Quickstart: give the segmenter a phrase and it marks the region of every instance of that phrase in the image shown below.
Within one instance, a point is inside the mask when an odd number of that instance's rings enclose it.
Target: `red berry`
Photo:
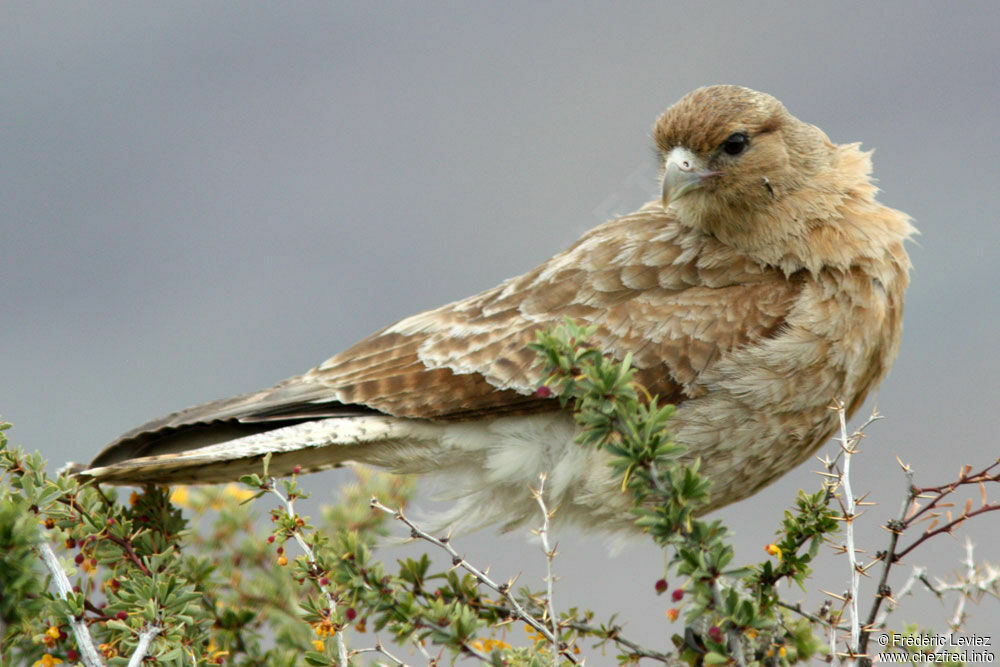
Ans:
[[[551,389],[547,386],[544,385],[539,387],[536,391],[536,395],[541,398],[546,398],[551,397],[552,393]]]
[[[713,626],[709,629],[708,634],[711,639],[716,642],[721,642],[723,637],[721,629],[717,626]]]
[[[267,538],[267,543],[270,544],[274,542],[275,540],[275,539],[274,535],[272,535]]]
[[[74,557],[74,562],[78,565],[82,564],[83,563],[85,558],[84,557],[83,553],[79,553]]]
[[[74,538],[70,537],[65,542],[65,547],[68,549],[72,549],[76,547],[76,542]]]
[[[353,622],[357,616],[357,611],[353,608],[348,608],[345,612],[345,616],[348,621]]]
[[[117,612],[115,617],[119,620],[126,620],[128,617],[127,613],[123,611]]]
[[[301,466],[297,465],[296,465],[293,470],[293,474],[298,475],[301,471]]]
[[[78,652],[74,649],[69,649],[67,653],[67,660],[70,662],[76,662],[79,658]]]
[[[655,584],[655,589],[657,594],[661,594],[665,592],[668,588],[668,583],[666,579],[662,578],[657,580]]]
[[[322,577],[319,583],[324,587],[329,585],[330,584],[330,580],[326,577]]]
[[[681,589],[676,589],[671,593],[672,600],[676,602],[681,600],[684,595],[684,591]]]

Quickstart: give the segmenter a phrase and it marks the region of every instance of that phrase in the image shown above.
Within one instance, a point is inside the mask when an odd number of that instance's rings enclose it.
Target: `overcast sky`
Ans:
[[[911,214],[922,234],[909,248],[915,267],[907,297],[903,349],[876,402],[887,418],[871,428],[853,485],[881,504],[871,509],[860,541],[871,553],[886,546],[881,524],[897,511],[904,483],[894,456],[914,465],[919,483],[936,484],[953,479],[961,463],[985,465],[999,454],[1000,399],[997,122],[1000,97],[1000,4],[931,2],[542,4],[262,3],[5,3],[0,10],[0,298],[0,415],[13,422],[12,440],[58,463],[87,460],[116,435],[150,418],[195,403],[262,387],[309,368],[368,333],[404,316],[473,293],[530,268],[611,215],[631,211],[657,193],[650,129],[656,115],[695,86],[738,83],[772,93],[795,115],[824,129],[834,142],[860,142],[872,149],[883,202]],[[597,539],[565,535],[562,548],[563,600],[624,612],[632,633],[653,644],[680,627],[668,624],[652,588],[664,565],[655,549],[635,545],[613,560]],[[807,463],[764,492],[721,513],[738,531],[739,559],[757,561],[797,489],[818,487]],[[505,575],[525,568],[524,535],[494,538],[490,530],[468,539],[467,549]],[[961,544],[946,537],[913,560],[946,577],[958,567]],[[943,628],[948,610],[923,593],[899,617]],[[969,524],[983,558],[1000,561],[996,515]],[[830,558],[822,576],[827,590],[844,590],[847,564]],[[997,602],[970,608],[978,631],[994,632]]]

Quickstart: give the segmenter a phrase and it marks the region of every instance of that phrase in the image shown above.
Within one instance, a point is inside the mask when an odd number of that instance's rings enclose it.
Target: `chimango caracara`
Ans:
[[[886,375],[899,347],[904,294],[911,264],[902,244],[915,231],[904,214],[876,202],[869,155],[856,144],[834,145],[820,129],[796,119],[773,97],[738,86],[711,86],[689,93],[657,119],[653,134],[662,165],[662,192],[639,210],[596,227],[567,249],[530,271],[479,294],[396,322],[311,370],[268,389],[182,410],[128,432],[96,457],[84,475],[112,483],[210,483],[261,470],[260,457],[272,453],[271,472],[316,471],[354,460],[405,472],[445,473],[458,501],[450,517],[470,528],[498,520],[512,527],[538,513],[529,488],[545,470],[549,507],[560,507],[556,518],[611,528],[628,523],[628,497],[611,477],[603,452],[576,446],[574,419],[554,399],[535,394],[544,373],[536,354],[525,348],[539,329],[559,324],[566,316],[598,326],[595,343],[618,359],[631,352],[642,384],[677,407],[671,431],[712,482],[713,508],[750,496],[811,455],[834,432],[837,416],[830,403],[840,398],[853,413]]]

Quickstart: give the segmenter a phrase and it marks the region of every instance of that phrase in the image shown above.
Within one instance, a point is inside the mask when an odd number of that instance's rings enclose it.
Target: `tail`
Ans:
[[[85,470],[74,470],[81,478],[116,484],[203,484],[233,481],[246,474],[263,472],[262,459],[270,453],[269,474],[275,476],[290,475],[296,468],[303,473],[339,467],[350,461],[358,461],[395,469],[423,456],[436,440],[432,426],[418,421],[381,415],[366,415],[312,420],[253,433],[222,442],[166,453],[126,458],[104,464],[99,458]]]

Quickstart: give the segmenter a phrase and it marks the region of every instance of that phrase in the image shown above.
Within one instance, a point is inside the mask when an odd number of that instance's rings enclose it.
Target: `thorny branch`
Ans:
[[[538,489],[532,489],[532,494],[539,506],[543,516],[542,526],[536,531],[540,539],[546,558],[546,576],[547,596],[545,608],[550,623],[552,636],[556,639],[552,646],[552,654],[553,666],[558,664],[559,647],[558,642],[559,633],[558,628],[558,619],[555,612],[553,598],[554,578],[552,566],[556,552],[555,548],[550,546],[548,538],[550,518],[554,510],[550,513],[544,501],[544,487],[546,479],[545,473],[540,473]]]
[[[872,423],[883,418],[875,409],[865,422],[849,436],[847,431],[845,403],[838,400],[830,407],[838,413],[840,453],[832,459],[827,458],[823,462],[827,469],[826,477],[831,478],[829,490],[833,492],[839,486],[843,491],[839,498],[845,527],[845,540],[841,550],[847,555],[850,567],[850,584],[846,597],[834,596],[843,601],[847,607],[850,638],[845,656],[852,660],[864,652],[859,648],[863,634],[858,608],[858,602],[860,595],[860,577],[871,565],[862,567],[857,558],[857,549],[855,545],[854,522],[861,514],[857,508],[862,502],[855,498],[850,483],[850,466],[853,454],[858,453],[858,445],[864,436],[863,431]],[[831,653],[835,646],[836,619],[842,617],[842,613],[831,615],[831,620],[829,624]],[[842,461],[841,468],[837,465]]]
[[[904,530],[923,520],[931,520],[930,524],[921,536],[905,548],[895,553],[895,561],[900,560],[922,543],[934,536],[945,533],[950,533],[966,520],[975,516],[1000,509],[1000,503],[988,503],[986,499],[985,484],[989,482],[1000,482],[1000,458],[992,464],[975,474],[970,474],[972,466],[967,465],[963,467],[956,481],[937,487],[911,488],[909,509],[901,519]],[[979,485],[982,501],[980,508],[972,510],[972,498],[968,499],[962,513],[957,517],[953,517],[950,510],[945,508],[953,507],[953,503],[941,502],[956,491],[960,486]],[[938,526],[941,514],[940,510],[945,510],[945,524]],[[919,500],[930,500],[926,505],[921,506]]]
[[[845,522],[845,549],[850,567],[850,585],[848,603],[848,617],[850,625],[850,641],[848,649],[849,656],[853,658],[858,649],[860,636],[860,626],[858,608],[858,599],[860,595],[860,581],[861,567],[857,560],[857,554],[854,537],[854,520],[857,516],[856,503],[850,483],[850,464],[861,437],[860,431],[856,431],[850,438],[847,433],[845,404],[839,400],[836,406],[840,427],[840,443],[843,453],[843,466],[840,482],[844,492],[842,496],[843,515]]]
[[[908,481],[909,492],[897,518],[889,521],[886,526],[891,535],[887,550],[878,553],[875,560],[864,569],[883,562],[875,596],[859,638],[858,653],[864,655],[872,632],[883,626],[888,613],[897,605],[887,581],[892,567],[916,548],[934,536],[946,533],[950,534],[969,518],[1000,509],[1000,503],[988,503],[985,483],[1000,481],[1000,458],[974,474],[970,465],[963,466],[956,480],[939,486],[917,487],[913,482],[913,470],[897,459]],[[964,611],[964,599],[972,585],[984,590],[1000,578],[1000,574],[990,567],[984,579],[990,583],[976,582],[976,569],[971,553],[971,542],[967,542],[966,578],[948,590],[959,590],[963,596],[957,606],[951,625],[956,628]],[[977,484],[981,497],[981,506],[972,510],[972,499],[968,498],[961,514],[954,518],[949,508],[955,505],[945,500],[960,488]],[[915,568],[899,593],[897,599],[908,592],[918,579],[930,590],[940,596],[940,591],[928,582],[922,568]],[[906,547],[899,548],[900,539],[906,530],[925,520],[931,521],[922,534]],[[938,526],[943,510],[946,523]],[[888,601],[886,610],[882,610],[883,601]],[[864,664],[870,664],[870,659],[865,659]]]
[[[296,529],[290,532],[305,555],[310,568],[315,574],[319,574],[319,566],[313,551],[303,537],[300,530]],[[294,499],[285,497],[276,487],[274,478],[269,478],[266,489],[272,493],[282,502],[289,517],[295,517],[294,504]],[[341,665],[348,665],[347,649],[342,630],[338,631],[336,635],[338,658]],[[336,611],[336,598],[330,591],[322,590],[328,599],[329,616],[332,623]],[[321,589],[325,588],[317,581],[316,585]]]
[[[452,547],[449,538],[437,538],[423,530],[403,514],[402,510],[395,510],[384,505],[375,498],[371,498],[370,507],[391,515],[409,528],[412,538],[426,541],[446,551],[451,557],[453,566],[462,568],[474,576],[479,583],[500,594],[510,606],[512,615],[528,624],[546,639],[554,646],[558,646],[558,637],[543,623],[527,612],[524,608],[510,592],[512,582],[501,584],[496,583],[486,574],[470,563]],[[573,654],[560,649],[560,654],[575,665],[578,661]],[[470,646],[465,646],[475,656],[477,652]]]

